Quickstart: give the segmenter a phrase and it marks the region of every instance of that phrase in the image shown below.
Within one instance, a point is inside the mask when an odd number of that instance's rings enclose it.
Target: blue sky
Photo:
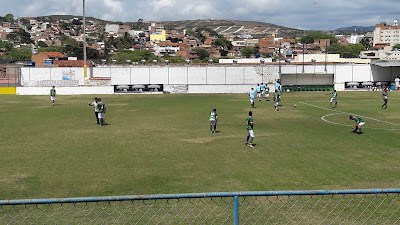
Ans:
[[[356,25],[367,26],[373,26],[377,23],[382,22],[392,23],[393,19],[400,19],[400,2],[396,0],[313,0],[86,0],[87,8],[87,15],[107,20],[124,21],[136,21],[142,17],[145,21],[160,20],[174,20],[207,19],[211,18],[220,19],[228,19],[249,20],[273,23],[279,25],[296,28],[321,30],[334,29],[340,27]],[[11,13],[18,17],[27,16],[36,16],[60,14],[66,14],[81,15],[82,0],[18,0],[14,1],[6,0],[0,0],[0,15]]]

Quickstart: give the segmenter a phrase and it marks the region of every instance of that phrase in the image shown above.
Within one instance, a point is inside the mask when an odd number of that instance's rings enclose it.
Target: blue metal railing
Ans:
[[[231,213],[232,214],[227,216],[232,219],[235,225],[239,224],[240,210],[241,203],[239,198],[254,197],[273,197],[271,196],[296,197],[301,198],[301,196],[335,196],[342,195],[344,196],[351,195],[355,196],[360,195],[396,195],[394,200],[390,199],[390,207],[395,204],[394,211],[391,215],[392,218],[394,215],[394,221],[400,221],[400,215],[397,220],[396,220],[400,203],[399,199],[400,189],[360,189],[356,190],[326,190],[304,191],[277,191],[255,192],[231,192],[209,193],[170,194],[154,195],[143,195],[121,196],[95,197],[73,198],[34,199],[16,200],[4,200],[0,201],[0,209],[3,209],[4,206],[38,205],[65,204],[93,203],[110,202],[136,201],[163,200],[197,199],[214,198],[232,198],[232,205],[228,204],[227,208],[233,206]],[[320,213],[325,208],[327,208],[327,204],[320,208]],[[294,206],[293,206],[286,210],[289,211],[283,216],[286,216]],[[1,212],[0,210],[0,223],[2,221]],[[297,200],[292,204],[299,204]],[[371,205],[376,205],[372,203],[376,200],[372,200]],[[378,201],[386,201],[385,197],[384,199]],[[337,204],[332,208],[337,208]],[[383,211],[375,209],[377,212]],[[295,216],[300,213],[297,212],[293,217]],[[265,202],[262,204],[271,203],[269,202]],[[360,207],[356,205],[355,208]],[[382,203],[378,206],[381,207]],[[272,204],[278,204],[273,202]],[[9,213],[8,211],[3,213]],[[377,221],[382,218],[378,218]],[[301,211],[304,206],[300,209]]]

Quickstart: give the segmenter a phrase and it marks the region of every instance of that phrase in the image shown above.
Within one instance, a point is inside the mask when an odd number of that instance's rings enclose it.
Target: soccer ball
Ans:
[[[297,104],[292,105],[295,107],[297,107]]]

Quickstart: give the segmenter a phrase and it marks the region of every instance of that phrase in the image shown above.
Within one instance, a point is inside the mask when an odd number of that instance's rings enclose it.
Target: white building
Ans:
[[[400,28],[399,24],[397,20],[395,20],[392,26],[388,25],[384,23],[377,24],[374,33],[374,43],[373,41],[374,46],[378,44],[389,43],[391,47],[392,46],[393,46],[400,43]]]
[[[325,62],[325,59],[327,62],[342,63],[352,63],[363,64],[367,64],[371,63],[371,60],[366,58],[362,59],[358,58],[340,58],[340,54],[326,54],[328,55],[322,54],[305,54],[304,57],[304,62],[314,62],[318,63]],[[303,56],[302,54],[295,56],[294,62],[298,63],[303,62]]]
[[[392,47],[387,47],[383,50],[373,51],[364,51],[360,53],[360,57],[363,59],[379,60],[386,61],[400,61],[400,52],[399,50],[395,51],[392,50]]]
[[[153,48],[154,50],[154,54],[160,56],[167,54],[171,56],[175,56],[178,50],[179,52],[180,48],[179,44],[175,43],[165,42],[161,42],[159,43],[154,44]]]
[[[118,33],[119,29],[119,25],[117,24],[106,24],[105,31],[107,33]]]

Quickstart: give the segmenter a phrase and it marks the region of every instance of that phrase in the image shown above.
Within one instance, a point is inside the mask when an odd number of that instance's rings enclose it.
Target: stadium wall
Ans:
[[[107,87],[58,87],[57,90],[57,95],[79,95],[90,94],[88,95],[95,94],[114,94],[114,88],[111,86]],[[49,95],[51,87],[17,87],[16,90],[16,94],[19,95]]]
[[[157,65],[149,66],[141,66],[95,67],[89,69],[89,76],[99,78],[107,78],[111,79],[111,85],[135,85],[160,84],[164,85],[164,90],[174,93],[240,93],[247,92],[250,87],[260,83],[268,83],[272,85],[279,77],[279,69],[278,65],[263,65],[214,65],[202,66],[196,65],[182,66],[161,66]],[[282,65],[282,74],[297,75],[301,78],[302,74],[311,75],[317,79],[321,76],[328,74],[334,74],[333,83],[338,90],[344,90],[344,82],[386,81],[390,81],[400,74],[400,68],[383,68],[367,64],[328,64],[325,72],[325,65],[318,64],[314,65],[304,65]],[[83,73],[83,68],[72,68],[26,67],[21,69],[21,82],[23,86],[31,86],[36,83],[52,81],[67,81],[71,80],[80,86],[86,85]],[[88,93],[87,89],[70,89],[81,94]],[[25,90],[16,93],[27,93],[28,90],[37,90],[35,89],[22,89]],[[102,90],[99,94],[104,94]]]

